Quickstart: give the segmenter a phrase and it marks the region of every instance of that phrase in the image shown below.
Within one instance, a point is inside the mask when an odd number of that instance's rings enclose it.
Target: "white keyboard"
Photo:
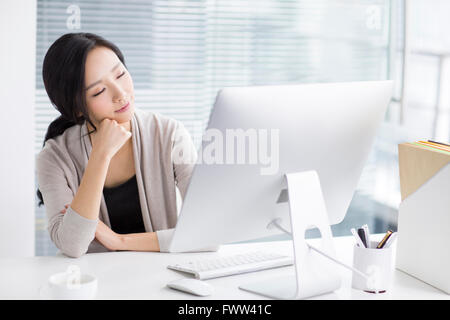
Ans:
[[[239,254],[221,258],[190,261],[179,264],[169,265],[167,268],[193,274],[198,279],[202,280],[238,274],[257,271],[279,267],[292,265],[295,260],[291,257],[274,253],[256,252],[249,252],[251,253]]]

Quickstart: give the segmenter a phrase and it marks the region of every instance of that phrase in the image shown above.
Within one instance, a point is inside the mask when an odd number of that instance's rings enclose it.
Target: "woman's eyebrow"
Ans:
[[[90,89],[92,87],[101,82],[101,80],[99,80],[91,84],[85,88],[86,91]],[[111,70],[112,73],[120,64],[120,62],[118,62]]]

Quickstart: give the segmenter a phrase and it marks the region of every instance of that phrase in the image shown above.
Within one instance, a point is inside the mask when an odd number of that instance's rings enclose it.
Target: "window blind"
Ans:
[[[96,33],[115,43],[123,52],[135,86],[137,108],[163,113],[181,120],[192,134],[198,145],[218,90],[226,86],[264,85],[290,83],[384,79],[387,75],[388,52],[389,1],[319,0],[277,1],[273,0],[235,1],[219,0],[211,1],[117,1],[60,1],[38,0],[36,78],[37,87],[36,102],[36,153],[41,149],[44,135],[49,124],[58,114],[52,107],[45,92],[41,76],[43,59],[48,48],[58,37],[67,32],[89,32]]]
[[[41,150],[44,136],[49,124],[58,114],[51,105],[44,89],[41,73],[43,59],[48,48],[58,37],[68,32],[90,32],[98,34],[115,43],[122,51],[135,86],[135,100],[137,108],[161,113],[182,121],[192,136],[198,147],[218,90],[223,87],[314,82],[371,80],[385,79],[389,73],[389,26],[390,2],[386,0],[198,0],[183,1],[141,0],[124,1],[120,0],[97,1],[87,0],[71,1],[37,0],[36,109],[36,131],[35,142],[36,154]],[[43,230],[44,218],[43,208],[37,208],[37,232]],[[37,254],[45,254],[48,240],[38,240]]]

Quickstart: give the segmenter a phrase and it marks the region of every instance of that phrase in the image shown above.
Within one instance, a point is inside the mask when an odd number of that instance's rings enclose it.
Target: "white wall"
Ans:
[[[35,224],[34,213],[35,186],[34,181],[34,119],[36,28],[36,0],[0,0],[0,142],[0,257],[23,256],[34,256],[34,228]]]

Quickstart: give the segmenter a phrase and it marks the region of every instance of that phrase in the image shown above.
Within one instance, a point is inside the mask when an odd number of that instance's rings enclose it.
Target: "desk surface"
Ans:
[[[276,241],[272,242],[237,244],[222,246],[218,252],[173,254],[146,252],[119,252],[88,254],[78,259],[69,258],[62,255],[53,256],[22,258],[0,258],[0,299],[39,299],[39,288],[45,284],[50,275],[64,271],[70,265],[74,264],[79,266],[83,272],[95,275],[99,280],[97,299],[244,299],[265,299],[264,297],[238,289],[239,285],[273,275],[285,275],[293,272],[293,267],[286,267],[238,275],[207,280],[214,288],[215,292],[209,297],[198,297],[167,288],[166,284],[171,281],[190,276],[167,268],[168,264],[178,263],[187,260],[223,256],[249,251],[261,250],[274,251],[287,254],[292,254],[292,241]],[[392,287],[388,292],[376,295],[360,291],[351,288],[351,272],[341,266],[337,266],[342,276],[342,285],[340,289],[332,293],[312,298],[315,299],[450,299],[449,295],[433,287],[398,270],[395,270]],[[338,259],[351,265],[352,260],[352,249],[354,242],[353,237],[335,237],[334,241]],[[318,239],[310,239],[311,244],[317,243]]]

